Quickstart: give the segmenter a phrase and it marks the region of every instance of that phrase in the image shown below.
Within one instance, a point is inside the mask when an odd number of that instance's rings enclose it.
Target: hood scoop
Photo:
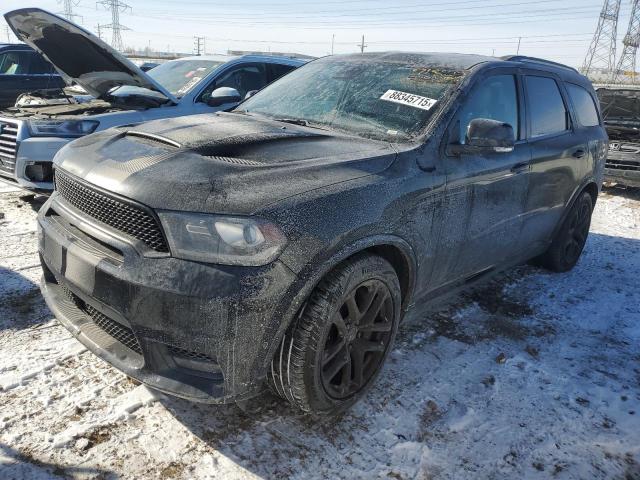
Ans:
[[[248,159],[228,157],[218,156],[210,156],[206,157],[213,160],[241,166],[263,166],[266,164],[263,162]]]

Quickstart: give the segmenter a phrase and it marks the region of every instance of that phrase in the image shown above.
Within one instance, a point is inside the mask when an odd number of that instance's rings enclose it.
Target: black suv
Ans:
[[[39,212],[39,246],[44,272],[42,292],[57,318],[93,352],[136,379],[168,393],[203,402],[239,401],[259,393],[265,384],[299,408],[318,414],[336,414],[353,404],[374,381],[392,345],[402,315],[414,303],[448,293],[499,270],[533,259],[555,272],[567,271],[577,263],[587,238],[592,211],[601,186],[608,140],[590,82],[572,68],[526,57],[496,58],[451,54],[375,53],[327,57],[307,64],[257,93],[233,111],[171,119],[104,131],[69,143],[56,157],[56,191]]]
[[[25,44],[0,44],[0,108],[13,107],[17,98],[20,94],[38,90],[62,88],[66,86],[65,82],[58,74],[50,63],[45,60],[37,53]]]

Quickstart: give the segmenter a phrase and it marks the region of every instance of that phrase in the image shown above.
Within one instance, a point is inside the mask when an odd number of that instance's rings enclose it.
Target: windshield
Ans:
[[[459,83],[465,72],[441,67],[435,67],[404,61],[365,58],[361,59],[328,57],[310,63],[292,72],[249,99],[239,107],[240,111],[260,114],[273,118],[291,121],[300,120],[327,128],[333,128],[366,137],[397,141],[403,137],[413,137],[423,129],[448,90]]]
[[[172,94],[178,98],[182,96],[192,89],[212,71],[216,68],[224,63],[220,61],[198,60],[178,60],[169,62],[159,65],[145,73],[152,78]],[[148,90],[144,88],[132,86],[121,86],[109,93],[115,96],[142,95],[149,95],[160,98],[163,98],[162,94]]]

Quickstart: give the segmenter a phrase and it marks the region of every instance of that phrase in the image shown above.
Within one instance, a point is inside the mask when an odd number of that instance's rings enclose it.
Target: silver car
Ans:
[[[238,57],[221,55],[188,57],[167,62],[145,73],[129,60],[91,33],[64,19],[40,9],[29,8],[8,12],[5,17],[16,36],[47,58],[68,83],[81,87],[80,94],[74,95],[60,91],[31,92],[26,101],[16,103],[16,107],[0,112],[0,180],[8,181],[30,190],[44,192],[52,190],[52,161],[58,150],[73,139],[116,126],[129,125],[151,120],[212,112],[231,109],[248,95],[303,64],[304,60],[288,57],[249,55]]]

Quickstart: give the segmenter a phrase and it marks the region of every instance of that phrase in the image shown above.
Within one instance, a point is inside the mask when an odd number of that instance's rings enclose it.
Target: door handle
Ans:
[[[511,169],[511,173],[521,173],[527,171],[529,167],[529,162],[523,162],[515,164]]]
[[[585,150],[579,149],[573,153],[573,157],[578,159],[583,158],[586,154]]]

